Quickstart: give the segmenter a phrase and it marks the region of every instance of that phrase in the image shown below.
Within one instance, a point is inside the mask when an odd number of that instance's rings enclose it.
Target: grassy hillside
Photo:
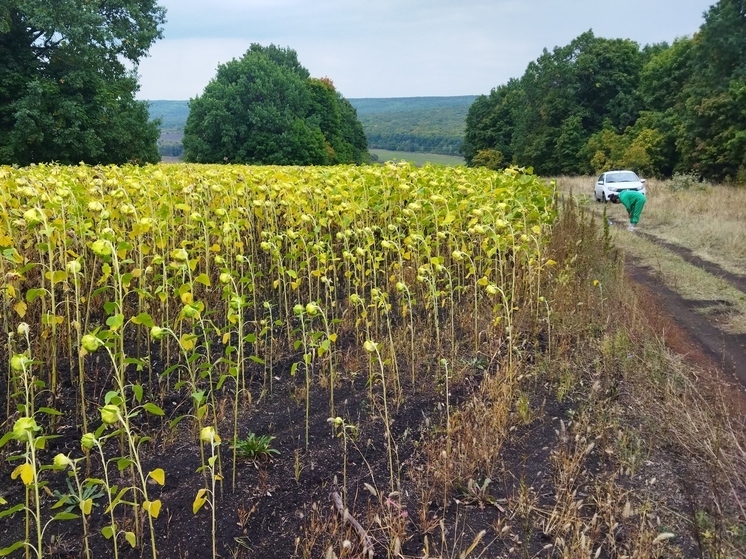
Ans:
[[[463,137],[466,115],[476,96],[447,97],[369,98],[350,99],[363,126],[370,148],[415,153],[427,153],[457,156]],[[174,150],[180,148],[183,131],[189,111],[188,101],[176,101],[157,100],[149,102],[151,118],[161,118],[161,146],[163,155],[177,155]]]

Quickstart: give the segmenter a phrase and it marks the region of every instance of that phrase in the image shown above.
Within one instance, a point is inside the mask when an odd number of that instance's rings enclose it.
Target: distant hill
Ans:
[[[356,110],[366,135],[370,148],[400,151],[457,155],[463,138],[467,111],[477,96],[454,96],[448,97],[357,98],[348,100]],[[162,155],[177,156],[181,154],[181,140],[189,110],[187,101],[149,100],[151,118],[162,118],[160,147]]]
[[[183,132],[184,127],[189,113],[188,101],[174,100],[154,100],[149,102],[149,110],[151,119],[162,118],[161,131],[176,131]]]
[[[464,132],[467,112],[477,96],[456,96],[450,97],[365,98],[350,99],[350,103],[355,107],[368,140],[369,147],[388,150],[433,153],[452,155],[458,155]]]

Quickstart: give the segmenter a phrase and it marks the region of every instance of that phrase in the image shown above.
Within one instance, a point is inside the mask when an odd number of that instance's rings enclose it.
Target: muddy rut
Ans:
[[[627,275],[644,294],[646,311],[652,322],[669,331],[666,340],[673,349],[701,366],[716,368],[737,382],[736,386],[742,394],[746,396],[746,334],[734,334],[726,332],[718,326],[717,314],[703,314],[697,311],[704,302],[685,299],[658,279],[653,270],[631,257],[627,265]],[[664,241],[643,231],[637,234],[663,248],[676,254],[689,263],[727,282],[746,296],[746,276],[731,273],[714,264],[698,257],[688,248]],[[662,312],[669,316],[668,320],[660,316]]]

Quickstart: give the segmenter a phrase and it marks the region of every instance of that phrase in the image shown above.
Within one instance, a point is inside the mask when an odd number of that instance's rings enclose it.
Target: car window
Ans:
[[[601,175],[598,179],[597,183],[598,182],[600,184],[604,184],[604,175]]]
[[[632,172],[620,172],[616,173],[607,173],[607,180],[609,183],[632,182],[637,182],[638,178],[636,174]]]

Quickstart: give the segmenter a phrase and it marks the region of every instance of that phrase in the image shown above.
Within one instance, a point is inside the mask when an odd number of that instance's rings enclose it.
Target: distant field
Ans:
[[[463,157],[437,154],[397,151],[378,149],[369,149],[370,153],[376,155],[380,161],[401,160],[411,162],[416,165],[423,165],[426,163],[440,164],[448,166],[453,166],[464,165],[464,161]]]

